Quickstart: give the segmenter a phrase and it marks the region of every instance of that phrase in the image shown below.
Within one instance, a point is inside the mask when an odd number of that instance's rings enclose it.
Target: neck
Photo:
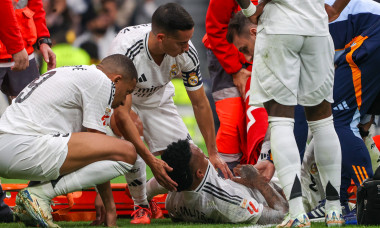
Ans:
[[[149,33],[148,44],[148,50],[154,61],[159,65],[160,65],[163,60],[165,56],[165,52],[161,50],[161,49],[159,46],[155,36],[153,32],[152,31]]]

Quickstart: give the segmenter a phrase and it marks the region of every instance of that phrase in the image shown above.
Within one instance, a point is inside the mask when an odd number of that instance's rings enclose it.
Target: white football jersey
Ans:
[[[255,192],[244,186],[229,180],[225,180],[221,178],[213,167],[210,162],[209,163],[205,176],[199,186],[193,191],[169,192],[166,201],[166,208],[173,219],[189,222],[218,223],[249,223],[256,224],[262,213],[264,199],[258,192]]]
[[[138,81],[135,89],[132,95],[132,100],[133,104],[143,105],[150,107],[156,107],[163,103],[168,99],[174,95],[174,87],[170,79],[182,76],[186,90],[193,91],[199,89],[202,85],[202,78],[200,73],[199,60],[193,44],[189,41],[190,46],[189,51],[175,57],[166,55],[160,65],[156,64],[150,54],[148,47],[149,32],[151,31],[151,24],[142,24],[142,25],[127,27],[121,30],[112,43],[110,54],[122,54],[127,56],[133,61],[138,73]]]
[[[51,70],[40,76],[23,89],[18,96],[6,110],[0,120],[0,132],[4,133],[28,135],[65,134],[81,131],[82,126],[88,128],[100,131],[106,133],[106,126],[108,123],[115,90],[113,82],[101,71],[97,69],[95,65],[89,66],[80,66],[61,67]]]
[[[286,34],[310,36],[329,36],[328,21],[328,16],[325,10],[324,4],[324,0],[273,0],[265,6],[262,16],[260,16],[258,26],[258,32],[265,28],[267,34]]]

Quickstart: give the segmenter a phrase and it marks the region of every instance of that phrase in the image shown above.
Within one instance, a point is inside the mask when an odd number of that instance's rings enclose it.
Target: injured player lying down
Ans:
[[[217,172],[204,154],[199,148],[185,140],[178,140],[180,141],[170,144],[161,157],[174,170],[168,174],[172,179],[178,183],[177,192],[169,192],[166,201],[166,208],[173,221],[201,222],[214,223],[240,223],[277,224],[282,221],[284,216],[288,211],[288,205],[286,201],[279,192],[282,191],[278,186],[272,184],[268,184],[264,179],[252,165],[239,166],[233,169],[236,177],[231,180],[226,180],[218,176]]]

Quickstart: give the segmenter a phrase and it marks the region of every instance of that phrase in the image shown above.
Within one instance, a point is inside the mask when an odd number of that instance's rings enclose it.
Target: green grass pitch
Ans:
[[[166,219],[152,220],[151,225],[133,225],[129,223],[131,219],[125,218],[119,218],[117,223],[119,227],[148,227],[152,228],[157,227],[188,227],[188,228],[207,227],[221,228],[230,227],[261,227],[257,225],[243,224],[201,224],[179,223],[173,223],[170,219]],[[62,227],[69,227],[67,228],[76,227],[89,227],[90,222],[56,222]],[[21,223],[10,223],[6,224],[4,223],[0,223],[0,228],[16,228],[25,227],[25,225]],[[24,180],[8,179],[1,178],[2,183],[28,183]],[[123,176],[116,178],[111,181],[113,183],[125,183],[125,179]],[[380,226],[356,226],[350,225],[345,227],[367,228],[371,228],[378,227]],[[312,227],[326,227],[324,223],[312,223]],[[153,176],[151,171],[147,166],[147,179],[149,179]],[[207,151],[205,145],[199,145],[203,151]]]

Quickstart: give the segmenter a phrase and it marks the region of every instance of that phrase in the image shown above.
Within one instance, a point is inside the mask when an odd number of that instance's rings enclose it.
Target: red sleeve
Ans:
[[[23,39],[19,28],[18,25],[13,6],[12,1],[13,0],[1,0],[0,3],[0,21],[2,21],[0,28],[0,38],[1,42],[5,45],[6,49],[9,54],[14,54],[20,51],[24,48]]]
[[[228,24],[234,12],[236,12],[238,8],[238,5],[235,0],[226,0],[222,1],[214,0],[210,0],[209,7],[206,16],[206,32],[208,41],[211,49],[226,72],[230,74],[238,72],[242,68],[242,64],[246,62],[243,54],[238,51],[236,47],[232,44],[228,43],[226,39]],[[257,4],[257,1],[253,1],[253,2]]]
[[[41,38],[42,37],[50,37],[50,34],[47,28],[46,24],[46,20],[45,18],[46,14],[43,8],[43,5],[42,0],[29,0],[28,3],[28,7],[35,13],[33,17],[36,26],[37,34],[37,39]]]

